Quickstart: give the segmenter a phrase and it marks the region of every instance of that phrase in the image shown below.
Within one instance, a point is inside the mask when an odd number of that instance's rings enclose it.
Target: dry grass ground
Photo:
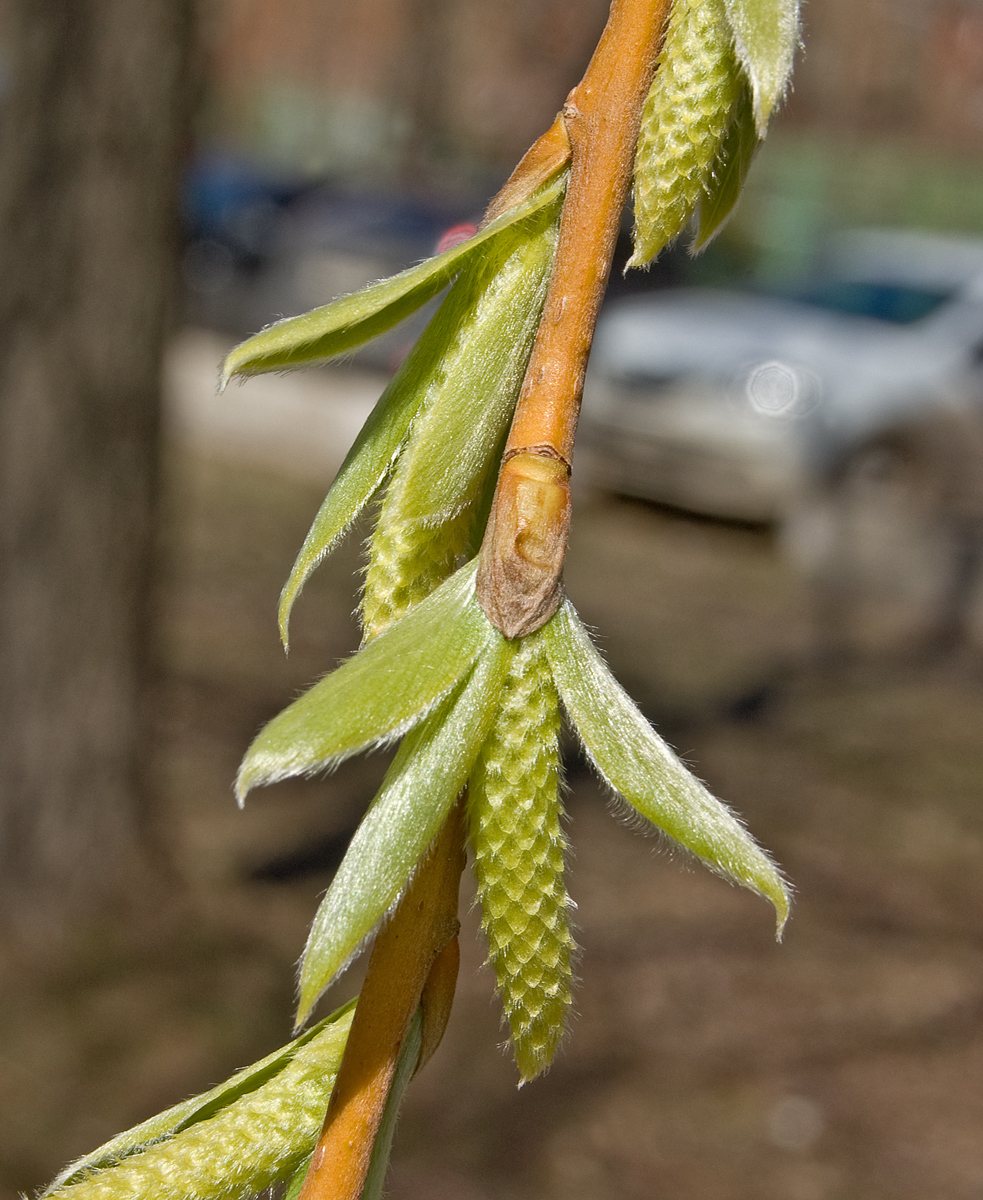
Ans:
[[[567,584],[620,675],[717,792],[735,806],[788,870],[799,895],[783,946],[774,944],[766,905],[659,851],[656,843],[614,820],[582,764],[573,759],[568,807],[581,956],[577,1014],[566,1049],[548,1077],[516,1092],[473,911],[466,918],[460,995],[444,1047],[410,1091],[389,1191],[395,1200],[965,1200],[983,1193],[983,667],[969,656],[938,664],[884,664],[823,675],[806,666],[810,630],[805,597],[764,533],[689,521],[634,504],[605,499],[578,513]],[[231,803],[230,780],[249,735],[293,694],[355,645],[352,594],[359,547],[349,545],[309,588],[297,612],[292,655],[284,661],[274,634],[275,596],[319,498],[310,485],[213,458],[173,454],[162,584],[157,758],[162,832],[183,887],[139,935],[91,947],[72,968],[15,963],[0,988],[0,1184],[5,1197],[40,1185],[66,1158],[268,1050],[288,1035],[292,972],[316,898],[383,766],[378,758],[360,761],[329,779],[255,794],[243,815]]]

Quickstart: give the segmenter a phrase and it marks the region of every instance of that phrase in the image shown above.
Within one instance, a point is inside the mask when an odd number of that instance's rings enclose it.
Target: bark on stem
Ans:
[[[441,1039],[456,981],[459,883],[465,860],[463,819],[460,804],[456,805],[387,924],[378,933],[321,1134],[298,1200],[359,1200],[370,1164],[372,1150],[406,1033],[417,1007],[423,1004],[423,1039],[420,1066]]]
[[[570,177],[562,214],[555,267],[506,449],[493,508],[485,536],[477,582],[477,597],[490,621],[508,638],[534,632],[554,614],[561,598],[560,579],[569,523],[569,474],[586,364],[629,186],[643,103],[655,68],[670,0],[613,0],[608,22],[581,83],[571,91],[561,114],[570,144]],[[546,152],[561,145],[553,129],[547,135]],[[542,150],[532,162],[552,161]]]

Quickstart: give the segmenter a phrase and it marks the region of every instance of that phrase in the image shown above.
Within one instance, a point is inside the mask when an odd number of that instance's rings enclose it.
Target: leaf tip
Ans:
[[[248,751],[239,768],[234,785],[234,793],[237,805],[240,810],[244,809],[247,797],[254,787],[268,781],[268,773],[263,771],[254,761],[254,756]]]
[[[295,1037],[309,1021],[316,997],[312,997],[302,989],[298,1001],[297,1009],[294,1021],[293,1032]]]
[[[278,629],[280,639],[285,655],[289,655],[289,624],[293,600],[293,596],[288,596],[285,589],[278,608]]]
[[[791,899],[791,888],[776,870],[777,886],[767,897],[771,902],[775,910],[776,924],[776,942],[781,943],[783,939],[784,931],[790,915]]]
[[[218,384],[218,394],[221,395],[225,393],[228,385],[235,375],[237,370],[237,364],[233,361],[236,353],[237,347],[224,358],[220,366]]]

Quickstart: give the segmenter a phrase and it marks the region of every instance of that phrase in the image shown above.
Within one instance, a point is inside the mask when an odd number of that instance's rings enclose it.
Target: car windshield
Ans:
[[[951,297],[949,292],[899,284],[844,280],[826,280],[813,283],[782,293],[788,298],[838,312],[859,316],[866,316],[896,324],[908,324],[927,316]]]

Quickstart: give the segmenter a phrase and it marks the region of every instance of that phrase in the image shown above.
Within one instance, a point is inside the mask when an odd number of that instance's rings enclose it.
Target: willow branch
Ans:
[[[670,0],[613,0],[609,20],[582,81],[572,90],[560,115],[570,144],[570,176],[562,214],[555,267],[506,449],[495,500],[485,537],[478,580],[478,599],[492,623],[509,638],[532,632],[552,616],[560,602],[560,579],[569,523],[569,474],[585,370],[600,304],[604,294],[630,181],[643,104],[653,76]]]
[[[418,1067],[438,1043],[450,1008],[456,978],[459,882],[465,859],[463,818],[460,804],[456,805],[387,924],[378,932],[322,1131],[298,1200],[359,1200],[370,1165],[373,1148],[405,1038],[414,1014],[423,1001],[423,1044]]]

